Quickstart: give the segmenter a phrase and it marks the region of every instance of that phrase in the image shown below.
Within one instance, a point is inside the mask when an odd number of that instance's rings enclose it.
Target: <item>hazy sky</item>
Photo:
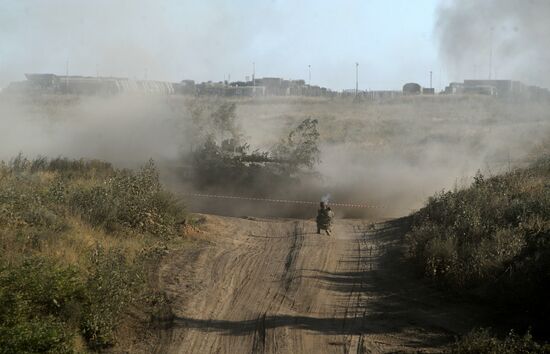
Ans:
[[[438,46],[441,61],[446,63],[448,76],[454,80],[470,77],[482,78],[515,79],[529,84],[550,87],[550,0],[450,0],[445,2],[445,6],[438,7],[434,32]]]
[[[40,72],[65,73],[68,65],[70,74],[115,76],[176,81],[187,79],[220,81],[231,75],[231,80],[242,80],[252,72],[252,62],[256,63],[256,77],[273,76],[296,79],[308,77],[308,64],[312,69],[312,83],[336,89],[353,88],[355,83],[355,62],[359,62],[360,89],[398,89],[406,82],[412,81],[429,86],[429,72],[433,71],[435,88],[440,88],[449,81],[475,77],[484,78],[488,76],[521,80],[527,83],[549,86],[550,34],[550,0],[222,0],[0,0],[0,88],[13,80],[22,80],[24,72]]]
[[[308,79],[308,64],[312,69],[312,82],[335,89],[352,88],[355,84],[355,62],[359,62],[360,89],[381,89],[400,88],[405,81],[415,81],[428,86],[429,71],[434,70],[434,86],[439,84],[440,67],[433,33],[437,0],[349,0],[331,1],[309,0],[235,0],[231,1],[149,0],[0,0],[0,87],[13,80],[22,80],[24,72],[49,72],[63,74],[69,61],[69,74],[90,75],[107,75],[177,81],[186,79],[222,81],[229,73],[232,80],[242,80],[252,72],[252,62],[256,63],[256,77],[271,76]]]

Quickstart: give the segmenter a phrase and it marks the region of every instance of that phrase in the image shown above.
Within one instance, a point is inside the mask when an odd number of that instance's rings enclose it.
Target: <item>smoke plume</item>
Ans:
[[[550,86],[550,72],[548,68],[550,57],[550,3],[546,0],[452,0],[447,2],[438,9],[437,16],[436,32],[439,42],[440,53],[446,64],[450,79],[458,80],[465,78],[485,79],[489,78],[521,80],[526,83],[546,87]]]

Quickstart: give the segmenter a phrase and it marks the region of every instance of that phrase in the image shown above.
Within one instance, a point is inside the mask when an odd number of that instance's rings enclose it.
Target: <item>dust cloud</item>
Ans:
[[[527,1],[509,0],[488,0],[484,1],[468,0],[454,0],[444,2],[437,12],[437,22],[435,33],[438,39],[441,56],[445,62],[450,76],[453,80],[458,81],[466,77],[482,79],[492,78],[520,80],[528,84],[546,87],[550,86],[550,72],[548,68],[550,57],[550,2],[546,0],[531,0]]]
[[[62,156],[72,158],[90,158],[105,159],[121,167],[133,168],[152,158],[160,161],[177,158],[180,154],[179,145],[183,141],[184,119],[176,119],[181,112],[164,97],[146,96],[124,96],[106,97],[68,97],[64,96],[26,97],[5,97],[0,102],[0,159],[8,160],[19,153],[32,157],[39,155],[51,157]]]
[[[293,122],[311,116],[319,119],[321,138],[321,161],[317,168],[320,178],[306,182],[307,189],[318,191],[317,198],[329,192],[333,201],[369,204],[376,208],[364,210],[367,215],[394,216],[403,215],[422,206],[428,197],[439,190],[466,186],[478,170],[485,174],[494,175],[528,163],[528,155],[535,144],[547,136],[549,125],[548,102],[509,102],[488,97],[441,97],[402,98],[394,101],[377,103],[367,102],[356,104],[343,100],[305,100],[301,103],[257,106],[252,104],[241,106],[240,110],[245,127],[263,127],[263,141],[270,141]],[[340,215],[352,216],[363,215],[359,210],[340,210]]]
[[[490,97],[431,97],[403,98],[389,102],[354,102],[342,98],[332,99],[210,99],[151,96],[81,97],[58,96],[22,97],[0,95],[0,159],[7,161],[19,153],[32,157],[37,156],[104,159],[120,167],[136,168],[152,157],[161,169],[162,178],[170,190],[183,195],[197,191],[188,177],[190,167],[187,163],[190,152],[201,143],[201,133],[197,128],[208,126],[192,114],[197,107],[208,112],[227,100],[236,104],[236,126],[251,148],[268,151],[295,126],[308,117],[318,119],[320,160],[312,171],[304,171],[299,181],[281,184],[268,180],[258,183],[258,190],[246,190],[245,197],[265,196],[277,199],[303,200],[317,202],[324,196],[330,195],[330,202],[365,203],[374,207],[367,209],[336,208],[337,217],[391,217],[404,215],[421,206],[434,192],[466,185],[478,170],[486,174],[497,174],[526,163],[529,151],[548,135],[550,104],[543,102],[508,102]],[[192,197],[182,197],[190,210],[231,215],[303,217],[314,217],[316,205],[291,205],[245,201],[204,199]],[[221,176],[218,190],[233,195],[230,177]]]

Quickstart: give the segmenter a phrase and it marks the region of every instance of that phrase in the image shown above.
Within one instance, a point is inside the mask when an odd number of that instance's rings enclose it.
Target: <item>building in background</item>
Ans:
[[[42,93],[59,94],[92,95],[111,95],[125,92],[149,94],[171,94],[175,93],[174,85],[168,82],[145,80],[132,80],[125,78],[103,77],[73,76],[60,76],[53,74],[25,74],[27,80],[25,81],[12,83],[6,88],[6,92]]]
[[[550,99],[550,91],[547,89],[535,86],[525,85],[519,81],[511,80],[471,80],[467,79],[462,83],[452,82],[445,88],[444,93],[449,94],[484,95],[510,99],[520,98],[531,99]]]
[[[307,85],[304,80],[289,80],[274,77],[256,78],[252,81],[218,82],[207,82],[197,83],[193,80],[183,80],[178,83],[148,80],[133,80],[125,78],[76,76],[63,76],[47,73],[49,74],[25,74],[26,81],[12,83],[3,91],[9,93],[37,93],[86,95],[111,95],[123,93],[155,94],[166,95],[194,95],[250,97],[261,96],[333,96],[337,93],[326,88],[312,85]]]
[[[417,83],[406,83],[403,87],[403,94],[406,95],[420,95],[422,92],[422,87]]]
[[[134,80],[126,78],[108,77],[70,76],[57,75],[49,73],[25,74],[26,81],[12,82],[2,92],[10,93],[37,94],[110,95],[126,93],[152,95],[218,96],[227,97],[268,97],[285,96],[308,97],[351,97],[376,101],[392,99],[406,95],[435,95],[435,90],[431,88],[424,88],[417,83],[410,82],[405,84],[401,91],[387,90],[362,91],[354,89],[345,90],[338,92],[315,85],[306,84],[305,80],[291,80],[274,77],[255,78],[251,80],[229,82],[227,81],[197,83],[193,80],[183,80],[177,83],[149,80]],[[518,81],[510,80],[464,80],[464,82],[451,82],[442,93],[450,95],[481,95],[512,99],[518,98],[535,100],[550,99],[550,91],[544,88],[526,85]]]

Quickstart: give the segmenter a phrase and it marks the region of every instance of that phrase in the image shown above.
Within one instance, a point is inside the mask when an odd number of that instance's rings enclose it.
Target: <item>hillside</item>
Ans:
[[[430,279],[440,288],[455,295],[466,296],[471,301],[482,302],[488,310],[494,313],[493,325],[502,332],[513,329],[522,333],[530,329],[532,333],[542,339],[549,338],[547,319],[550,312],[548,301],[550,278],[550,162],[546,148],[528,167],[513,169],[502,175],[486,177],[479,172],[470,186],[449,191],[443,191],[430,198],[425,207],[413,214],[412,230],[407,234],[406,241],[409,259],[426,278]]]
[[[65,353],[97,350],[128,342],[140,328],[140,318],[146,319],[155,313],[157,305],[163,298],[155,289],[151,276],[169,246],[180,242],[181,222],[185,220],[183,208],[160,185],[155,165],[150,162],[136,172],[116,169],[107,163],[94,160],[78,160],[37,158],[31,161],[19,155],[9,163],[0,165],[0,287],[0,353],[46,352]]]

